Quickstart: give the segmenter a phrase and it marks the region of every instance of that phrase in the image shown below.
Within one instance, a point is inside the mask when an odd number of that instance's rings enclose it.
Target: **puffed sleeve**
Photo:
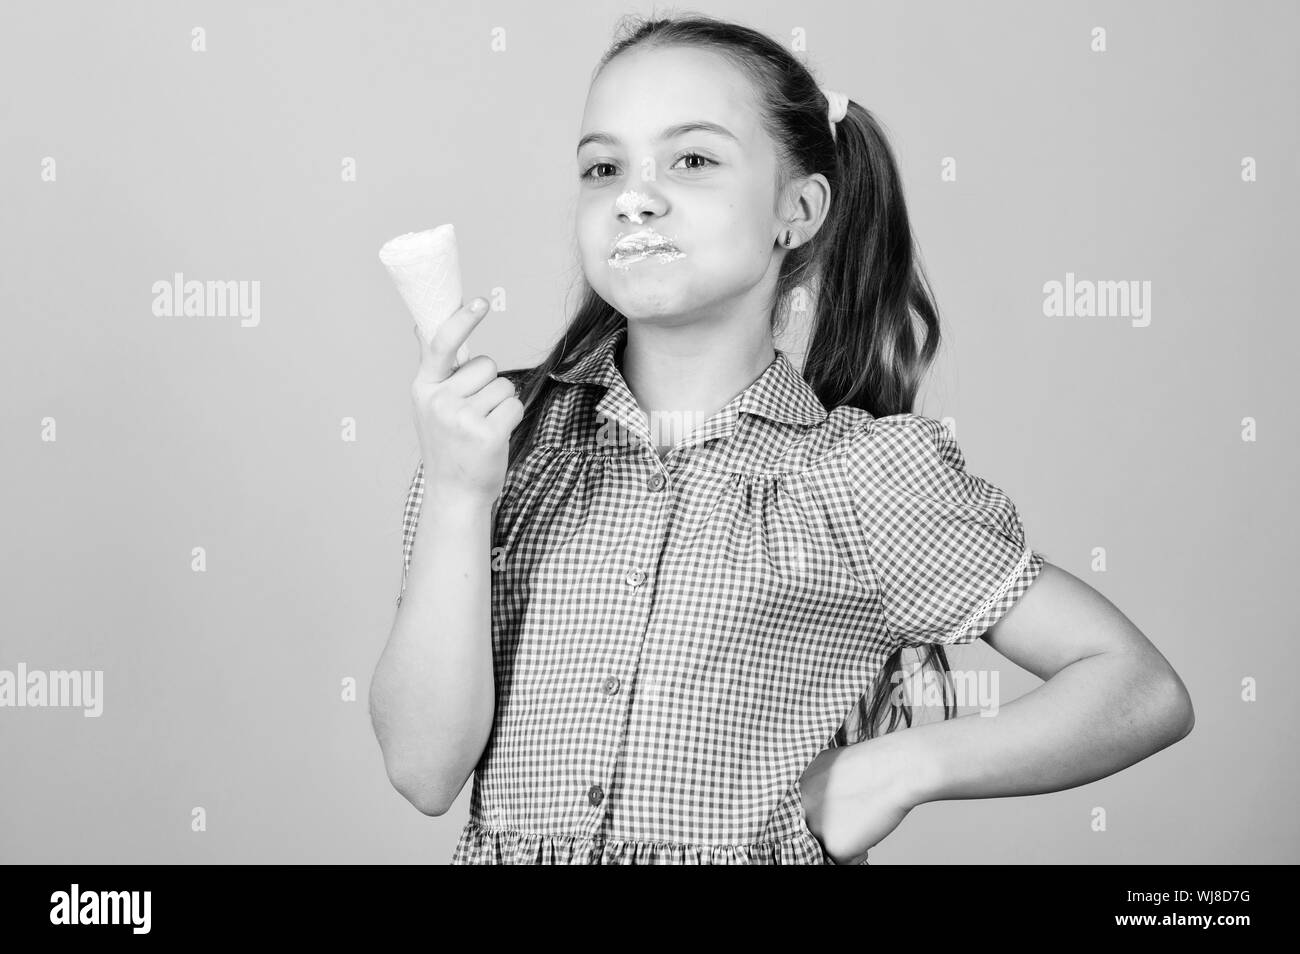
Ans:
[[[400,606],[407,582],[407,578],[416,531],[418,524],[423,496],[424,480],[423,459],[417,467],[409,488],[406,500],[403,519],[403,561],[401,587],[396,605]]]
[[[1044,557],[1029,547],[1022,522],[1012,500],[998,486],[967,472],[962,452],[948,429],[936,419],[914,414],[900,414],[872,419],[864,428],[852,453],[855,506],[885,620],[893,637],[905,646],[966,644],[982,635],[1016,604],[1042,570]]]

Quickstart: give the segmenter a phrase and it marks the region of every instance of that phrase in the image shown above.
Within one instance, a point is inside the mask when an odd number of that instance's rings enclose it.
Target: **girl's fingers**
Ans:
[[[477,298],[458,309],[444,322],[423,349],[421,374],[431,381],[440,382],[450,377],[457,367],[457,351],[467,340],[470,334],[487,313],[486,300]],[[483,306],[475,310],[475,304]]]
[[[467,402],[474,410],[477,415],[486,418],[493,409],[503,401],[515,395],[514,385],[507,379],[502,377],[496,377],[470,396]]]
[[[524,415],[523,405],[517,396],[512,395],[507,397],[495,406],[488,414],[486,418],[487,423],[495,428],[507,439],[521,422]]]

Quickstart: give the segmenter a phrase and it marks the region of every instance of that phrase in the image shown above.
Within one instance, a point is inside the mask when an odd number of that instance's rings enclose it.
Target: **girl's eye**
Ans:
[[[600,181],[612,176],[603,176],[593,175],[594,170],[607,166],[613,167],[611,163],[605,163],[603,162],[594,164],[585,171],[580,178],[585,179],[589,179],[593,181]],[[715,161],[699,154],[691,152],[688,152],[679,157],[678,161],[686,159],[698,159],[706,163],[713,165],[718,165]],[[706,167],[703,166],[689,167],[689,171],[699,171]]]
[[[679,160],[692,158],[699,159],[706,163],[717,165],[717,163],[713,160],[696,153],[687,153],[682,155]],[[700,169],[705,168],[702,166],[694,168]]]
[[[599,180],[608,177],[604,176],[596,176],[592,174],[595,169],[613,165],[609,163],[597,163],[590,167],[582,174],[581,178],[586,179]]]

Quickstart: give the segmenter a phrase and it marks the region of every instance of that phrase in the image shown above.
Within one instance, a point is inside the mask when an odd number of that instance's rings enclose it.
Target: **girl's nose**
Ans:
[[[617,197],[616,204],[616,209],[619,216],[634,224],[640,224],[642,220],[641,216],[647,213],[662,214],[661,201],[643,192],[633,189],[629,189]]]

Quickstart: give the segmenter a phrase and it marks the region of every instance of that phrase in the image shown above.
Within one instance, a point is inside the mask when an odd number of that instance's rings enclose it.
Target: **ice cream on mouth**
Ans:
[[[652,229],[647,228],[628,234],[620,235],[612,248],[607,263],[610,267],[625,270],[631,265],[650,258],[654,258],[663,263],[669,262],[685,257],[684,253],[665,237]]]

